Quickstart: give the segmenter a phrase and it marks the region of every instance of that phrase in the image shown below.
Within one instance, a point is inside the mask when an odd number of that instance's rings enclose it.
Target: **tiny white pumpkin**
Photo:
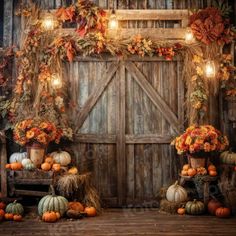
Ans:
[[[17,153],[13,153],[10,157],[9,161],[10,163],[14,163],[17,162],[22,163],[22,159],[23,160],[27,158],[27,152],[21,152],[23,153],[19,152],[15,152]]]
[[[26,165],[33,163],[32,162],[30,159],[25,159],[23,160],[22,161],[22,165],[25,169]]]
[[[171,185],[167,190],[166,195],[167,200],[171,202],[183,202],[187,200],[187,192],[184,188],[179,185],[178,186],[178,181],[176,181],[175,184]]]
[[[52,152],[50,155],[53,157],[54,163],[60,164],[62,166],[66,166],[70,164],[71,162],[71,157],[69,153],[65,151],[59,151],[57,152]]]

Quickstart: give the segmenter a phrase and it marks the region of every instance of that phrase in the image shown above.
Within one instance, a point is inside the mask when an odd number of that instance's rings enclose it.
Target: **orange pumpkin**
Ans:
[[[236,171],[236,166],[234,166],[234,171]]]
[[[4,216],[6,220],[13,220],[14,215],[11,213],[6,213]]]
[[[197,170],[197,174],[202,175],[206,175],[207,173],[207,172],[206,168],[202,167],[198,167]]]
[[[6,204],[4,202],[0,202],[0,209],[3,209],[4,210],[6,206]]]
[[[196,175],[197,173],[196,169],[192,168],[191,167],[188,171],[188,175],[192,177]]]
[[[85,213],[87,213],[87,216],[92,217],[96,216],[97,213],[95,208],[93,207],[86,207],[84,210]]]
[[[209,173],[210,176],[217,176],[217,171],[213,170],[210,170]]]
[[[0,209],[0,216],[4,217],[5,213],[6,212],[2,209]]]
[[[51,165],[49,163],[45,162],[46,163],[41,164],[41,169],[45,171],[49,171],[51,169]]]
[[[182,170],[181,173],[182,176],[188,176],[188,171],[186,170]]]
[[[43,161],[46,163],[50,163],[48,164],[53,165],[54,162],[52,157],[50,156],[46,156],[45,160]]]
[[[177,213],[180,215],[184,215],[185,213],[185,208],[181,207],[182,208],[178,208]]]
[[[13,218],[13,220],[18,222],[22,221],[22,216],[20,215],[14,215]]]
[[[46,222],[51,222],[51,223],[55,222],[60,218],[60,214],[57,212],[52,211],[48,211],[44,213],[42,217],[42,220]]]
[[[215,199],[211,199],[208,203],[207,208],[208,208],[208,212],[212,215],[215,215],[216,211],[219,207],[222,207],[222,205],[219,201]]]
[[[52,166],[52,170],[56,172],[60,171],[61,167],[61,165],[59,164],[53,164]]]
[[[216,211],[216,213],[215,213],[217,217],[222,218],[226,218],[230,217],[231,213],[230,209],[225,207],[219,207]]]
[[[212,164],[211,163],[208,167],[208,172],[212,171],[216,171],[216,166]]]
[[[22,164],[18,162],[13,162],[15,163],[11,163],[11,169],[14,170],[21,170],[22,168]]]
[[[7,169],[11,169],[11,164],[6,164],[5,167]]]
[[[190,167],[190,165],[189,164],[185,164],[183,167],[183,170],[188,171],[188,170]]]
[[[75,211],[82,212],[84,211],[84,209],[83,205],[79,202],[69,202],[68,206],[69,208],[70,209]]]

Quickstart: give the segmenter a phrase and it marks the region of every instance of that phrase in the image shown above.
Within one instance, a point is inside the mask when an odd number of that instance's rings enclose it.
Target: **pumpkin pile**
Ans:
[[[15,201],[13,203],[9,203],[7,206],[4,202],[0,202],[0,221],[3,221],[4,219],[8,221],[15,221],[19,222],[22,221],[24,212],[24,210],[23,206]]]
[[[220,218],[226,218],[230,217],[231,213],[231,212],[230,208],[224,207],[223,204],[216,199],[212,199],[208,202],[207,209],[208,207],[208,212],[212,215],[214,215]]]
[[[191,168],[189,164],[185,164],[182,169],[181,171],[181,175],[183,176],[187,176],[194,177],[196,175],[207,175],[207,174],[211,176],[217,176],[217,173],[216,166],[212,164],[209,165],[207,169],[204,167],[199,167],[195,169],[196,168]]]

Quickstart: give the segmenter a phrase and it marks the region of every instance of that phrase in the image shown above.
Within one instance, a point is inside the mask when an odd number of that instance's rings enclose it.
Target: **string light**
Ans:
[[[52,73],[51,80],[51,86],[55,89],[60,89],[62,86],[62,82],[61,78],[58,73],[54,73],[53,75]]]
[[[205,74],[207,78],[214,78],[216,74],[216,70],[214,61],[210,60],[209,59],[206,63],[205,68]]]
[[[50,31],[56,28],[57,24],[57,22],[52,14],[50,12],[48,13],[43,17],[41,27],[42,25],[42,28],[46,31]]]
[[[118,22],[117,17],[115,13],[115,10],[113,9],[109,18],[108,28],[112,30],[117,30],[118,28]]]
[[[194,36],[191,29],[189,28],[187,28],[185,35],[185,42],[188,44],[190,44],[194,42],[195,40]]]

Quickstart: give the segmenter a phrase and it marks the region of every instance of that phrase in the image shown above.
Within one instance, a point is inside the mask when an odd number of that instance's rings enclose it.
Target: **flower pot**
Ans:
[[[205,157],[196,157],[188,156],[188,160],[191,167],[194,168],[202,167],[206,167],[207,163],[207,158]]]
[[[31,144],[33,145],[28,145],[27,148],[28,157],[30,158],[33,164],[35,164],[35,166],[39,167],[43,162],[46,151],[46,147],[42,145],[35,143]]]

